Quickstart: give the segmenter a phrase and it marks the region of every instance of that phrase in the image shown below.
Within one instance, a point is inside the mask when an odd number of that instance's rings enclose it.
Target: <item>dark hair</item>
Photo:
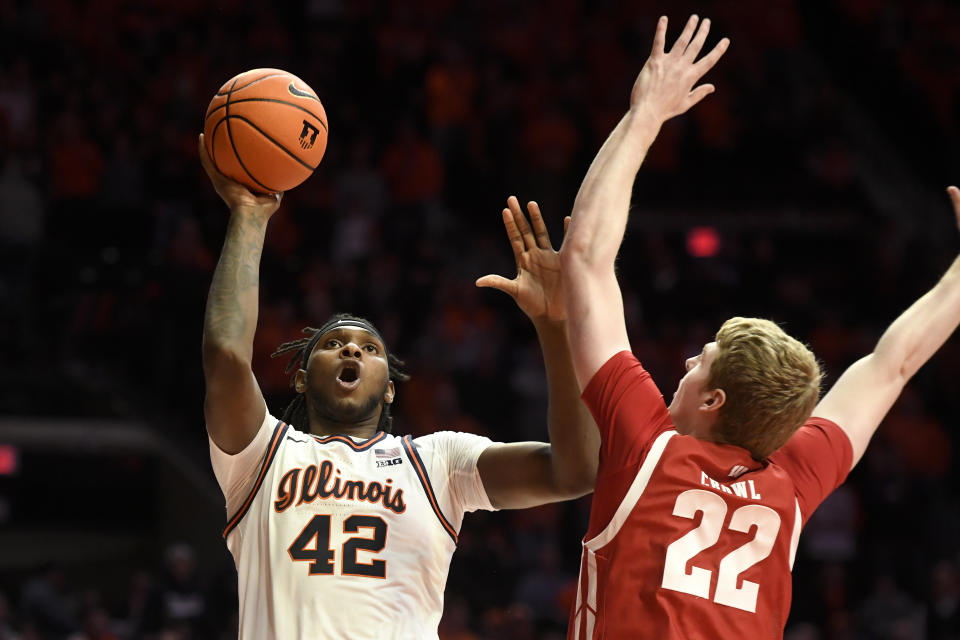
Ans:
[[[270,356],[274,358],[287,353],[294,352],[285,369],[287,373],[294,371],[290,379],[290,387],[295,386],[296,369],[307,361],[312,350],[319,338],[331,328],[341,321],[347,321],[369,326],[379,338],[379,333],[371,322],[361,317],[343,313],[339,313],[332,316],[321,328],[305,327],[302,331],[307,337],[281,344]],[[300,430],[309,431],[310,427],[305,397],[305,393],[297,393],[293,400],[288,404],[281,418],[285,422]],[[387,356],[389,379],[402,382],[408,380],[410,376],[402,369],[404,362],[392,354],[384,343]],[[390,405],[384,403],[377,428],[390,434],[392,430],[392,417],[390,413]]]

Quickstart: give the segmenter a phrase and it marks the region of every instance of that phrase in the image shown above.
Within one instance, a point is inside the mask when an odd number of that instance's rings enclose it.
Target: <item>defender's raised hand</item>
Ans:
[[[564,276],[562,280],[568,316],[569,341],[579,385],[584,389],[599,369],[614,355],[631,348],[626,326],[622,296],[615,266],[630,214],[630,202],[637,173],[665,120],[684,112],[714,90],[712,85],[695,86],[707,71],[715,65],[730,43],[725,37],[703,59],[697,60],[709,32],[709,21],[692,16],[670,52],[665,51],[667,18],[660,18],[649,58],[638,75],[631,92],[629,110],[612,131],[592,162],[575,199],[570,228],[560,253]]]
[[[935,286],[918,299],[887,328],[872,352],[849,367],[820,401],[812,415],[833,420],[847,435],[853,449],[853,464],[857,463],[884,417],[899,396],[904,386],[960,326],[960,256],[958,256]],[[946,189],[952,203],[957,224],[960,229],[960,189],[951,185]]]
[[[516,260],[517,274],[512,280],[498,275],[486,275],[476,281],[476,286],[493,288],[503,291],[514,298],[520,308],[533,320],[541,319],[560,322],[566,318],[561,281],[560,255],[553,248],[538,205],[532,201],[526,206],[530,216],[529,224],[516,197],[510,196],[507,201],[508,207],[502,210],[503,221]],[[567,216],[564,226],[565,232],[570,220]]]
[[[729,46],[729,39],[724,38],[703,58],[697,60],[710,29],[710,19],[700,20],[694,15],[689,18],[683,31],[669,52],[665,52],[666,33],[668,20],[665,16],[659,19],[651,53],[633,86],[630,101],[631,111],[642,112],[661,123],[672,117],[683,113],[715,90],[713,84],[694,85],[717,63]]]
[[[232,212],[241,209],[264,216],[268,218],[274,214],[279,207],[283,193],[260,194],[254,193],[243,185],[229,178],[217,170],[207,152],[204,142],[204,135],[200,133],[198,141],[199,153],[202,166],[208,175],[216,191],[227,205]]]

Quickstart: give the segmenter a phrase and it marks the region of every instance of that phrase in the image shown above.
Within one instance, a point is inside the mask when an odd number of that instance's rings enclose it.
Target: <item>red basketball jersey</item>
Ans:
[[[829,420],[812,418],[779,450],[764,462],[755,461],[744,448],[705,441],[677,433],[658,388],[632,353],[624,351],[612,357],[596,374],[582,395],[598,423],[602,437],[600,464],[588,532],[584,539],[578,594],[567,636],[570,640],[621,639],[689,640],[723,638],[781,638],[791,602],[791,571],[802,526],[825,497],[844,481],[852,461],[852,449],[844,432]]]

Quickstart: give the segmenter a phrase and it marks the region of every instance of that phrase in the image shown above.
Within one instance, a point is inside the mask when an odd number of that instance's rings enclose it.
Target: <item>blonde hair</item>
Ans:
[[[711,367],[707,383],[709,389],[722,389],[726,396],[725,403],[720,407],[713,433],[716,441],[736,445],[747,449],[755,459],[762,460],[781,447],[810,416],[819,398],[822,374],[816,358],[806,346],[788,335],[776,323],[763,319],[734,317],[724,323],[716,335],[717,351]]]

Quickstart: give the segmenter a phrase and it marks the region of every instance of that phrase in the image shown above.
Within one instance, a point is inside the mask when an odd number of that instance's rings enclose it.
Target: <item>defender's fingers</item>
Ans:
[[[535,237],[520,207],[519,201],[513,196],[508,197],[508,206],[513,215],[514,221],[522,236],[525,249],[526,251],[537,247]]]
[[[502,218],[513,253],[519,270],[519,262],[521,254],[524,252],[524,243],[522,235],[515,222],[514,216],[510,209],[504,208],[502,211]]]
[[[955,186],[951,186],[946,189],[949,195],[957,218],[958,227],[960,227],[960,190]]]
[[[722,38],[709,53],[694,64],[694,68],[697,74],[701,77],[714,67],[729,47],[730,42],[729,38]]]
[[[530,217],[530,222],[536,238],[537,246],[542,249],[552,249],[551,241],[539,207],[538,203],[534,201],[529,201],[527,207]]]
[[[696,59],[702,48],[710,29],[711,22],[709,18],[706,18],[701,21],[695,36],[684,53],[684,56],[690,59]]]
[[[697,15],[693,13],[688,20],[682,32],[668,54],[683,54],[685,51],[693,35],[699,20]]]
[[[668,20],[667,16],[661,16],[658,21],[651,51],[651,56],[661,55],[664,53],[666,32],[667,28]]]
[[[701,101],[707,96],[715,91],[714,85],[710,84],[704,84],[693,89],[687,98],[686,109],[689,109]]]
[[[572,218],[571,216],[567,216],[564,218],[563,231],[564,237],[565,237],[569,228]]]

